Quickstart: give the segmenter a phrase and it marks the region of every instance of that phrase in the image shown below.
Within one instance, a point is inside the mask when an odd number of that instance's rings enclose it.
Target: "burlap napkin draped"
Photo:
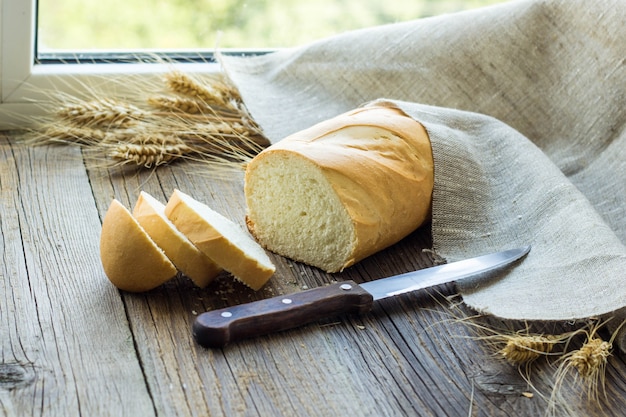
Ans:
[[[221,57],[225,70],[238,87],[250,112],[272,142],[335,115],[379,99],[399,107],[428,128],[436,164],[432,228],[434,250],[449,261],[531,243],[533,248],[529,256],[500,280],[480,288],[468,283],[459,288],[466,303],[479,311],[507,319],[563,321],[593,317],[623,316],[626,303],[626,23],[626,0],[592,2],[585,0],[540,1],[512,1],[493,7],[347,33],[299,47],[257,57]],[[623,336],[617,343],[626,348]]]

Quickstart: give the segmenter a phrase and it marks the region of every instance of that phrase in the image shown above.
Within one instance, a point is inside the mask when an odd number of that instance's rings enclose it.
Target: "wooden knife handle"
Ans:
[[[194,337],[199,344],[206,347],[222,347],[229,343],[244,339],[293,328],[325,318],[345,314],[361,314],[370,310],[373,303],[373,296],[352,281],[343,282],[316,288],[292,294],[266,299],[200,314],[196,319],[192,328]]]

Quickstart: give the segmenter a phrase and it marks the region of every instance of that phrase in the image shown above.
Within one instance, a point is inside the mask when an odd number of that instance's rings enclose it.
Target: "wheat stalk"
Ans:
[[[133,163],[138,166],[149,168],[157,167],[161,165],[169,163],[190,153],[189,147],[185,143],[169,144],[164,144],[142,143],[137,144],[129,143],[124,143],[113,146],[108,155],[113,159],[118,161],[122,165]]]
[[[90,145],[95,143],[104,141],[107,135],[106,131],[96,128],[69,126],[53,123],[42,129],[42,135],[51,141],[63,143],[74,143],[86,145]],[[37,138],[41,138],[40,134]]]
[[[603,371],[606,365],[607,360],[611,353],[612,348],[612,344],[598,337],[590,337],[579,350],[573,352],[567,359],[583,379],[596,379],[599,373]]]
[[[626,324],[625,320],[614,330],[608,340],[604,340],[599,333],[611,319],[611,317],[603,322],[598,321],[590,322],[586,328],[580,331],[586,338],[579,348],[571,351],[559,358],[559,364],[555,373],[555,381],[552,393],[548,403],[548,415],[555,415],[561,388],[568,376],[572,376],[572,385],[580,384],[583,392],[589,400],[595,402],[597,406],[601,406],[600,401],[600,393],[604,393],[603,397],[606,401],[607,395],[605,388],[606,368],[612,352],[614,341],[622,327]]]
[[[201,101],[210,106],[217,106],[237,112],[240,110],[237,104],[241,99],[239,95],[234,92],[234,89],[228,88],[216,81],[216,87],[209,85],[205,85],[198,82],[188,75],[179,71],[175,71],[166,75],[165,80],[167,85],[172,92]]]
[[[136,83],[144,89],[136,92],[133,103],[104,96],[94,91],[91,99],[83,100],[63,94],[51,95],[50,117],[43,120],[31,134],[31,143],[72,143],[87,147],[104,150],[114,166],[134,165],[141,167],[152,168],[181,159],[202,161],[222,170],[231,167],[239,171],[243,165],[270,143],[248,113],[237,90],[224,78],[212,77],[204,83],[180,71],[174,71],[165,76],[163,85],[147,85],[148,83]],[[170,93],[163,93],[164,86]],[[125,86],[128,92],[132,86]]]
[[[148,98],[148,104],[160,110],[179,113],[185,113],[190,115],[203,114],[210,112],[210,107],[203,102],[192,98],[191,98],[160,96],[156,96]]]
[[[517,334],[515,335],[502,335],[502,338],[505,343],[504,347],[497,352],[509,362],[509,363],[519,365],[532,362],[541,357],[552,353],[555,345],[561,342],[560,338],[556,336],[547,335]]]
[[[125,103],[121,103],[109,98],[103,98],[90,101],[64,106],[57,111],[57,116],[67,123],[71,126],[82,127],[114,127],[127,126],[144,117],[146,113],[131,104]]]

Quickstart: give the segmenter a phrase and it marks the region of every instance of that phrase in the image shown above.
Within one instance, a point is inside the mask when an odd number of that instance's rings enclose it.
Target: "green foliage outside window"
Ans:
[[[504,0],[255,0],[39,0],[38,21],[39,30],[38,37],[40,50],[180,49],[210,49],[218,45],[225,48],[260,48],[293,46],[352,29],[419,18],[494,4]]]

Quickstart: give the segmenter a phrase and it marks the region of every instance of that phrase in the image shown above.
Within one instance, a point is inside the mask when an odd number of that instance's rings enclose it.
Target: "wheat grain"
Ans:
[[[586,341],[578,351],[574,351],[568,359],[573,367],[577,369],[578,372],[583,379],[591,378],[595,378],[599,372],[603,371],[606,364],[607,360],[611,353],[612,348],[612,344],[597,337],[593,337]]]
[[[150,129],[146,129],[135,133],[132,137],[129,137],[124,141],[131,144],[140,145],[180,146],[184,145],[191,149],[191,147],[174,134],[162,133],[154,131]]]
[[[213,77],[210,83],[212,85],[217,89],[221,91],[224,96],[228,97],[232,100],[236,101],[240,103],[243,102],[238,89],[234,85],[233,83],[228,80],[224,74],[218,74],[217,76]]]
[[[516,331],[512,328],[513,324],[509,327],[504,327],[501,322],[498,327],[486,323],[482,324],[478,323],[477,319],[485,317],[479,316],[472,316],[454,320],[457,322],[465,324],[475,335],[470,337],[475,340],[481,340],[486,342],[494,348],[495,354],[500,356],[513,365],[523,365],[528,364],[543,356],[549,356],[562,354],[559,352],[554,352],[557,345],[561,344],[565,344],[578,332],[565,332],[558,334],[548,334],[531,332],[530,327],[528,323],[524,323],[524,328]]]
[[[560,342],[558,337],[553,336],[535,335],[519,335],[512,336],[503,334],[502,338],[506,341],[505,345],[498,353],[504,357],[509,363],[516,364],[523,364],[531,362],[542,356],[549,354],[553,351],[555,344]]]
[[[605,326],[608,321],[590,323],[589,328],[581,331],[586,337],[579,349],[573,350],[560,358],[558,367],[555,373],[555,381],[552,395],[549,402],[549,410],[553,411],[556,398],[560,395],[561,388],[568,375],[573,375],[573,384],[580,383],[589,400],[593,401],[599,405],[601,391],[606,399],[605,383],[607,362],[612,353],[613,342],[619,331],[625,323],[623,322],[613,333],[608,341],[603,340],[597,333]]]
[[[209,105],[213,105],[236,111],[240,110],[237,104],[237,98],[232,95],[232,89],[216,88],[210,85],[204,85],[198,82],[185,73],[179,71],[175,71],[166,75],[166,84],[171,91],[181,95],[199,100]]]
[[[48,141],[66,143],[74,143],[84,145],[92,145],[104,141],[106,136],[106,132],[100,129],[85,127],[78,127],[70,125],[56,124],[52,124],[42,129],[42,134]]]
[[[145,112],[130,104],[125,103],[121,103],[111,99],[105,98],[63,106],[57,112],[57,116],[72,126],[81,127],[117,127],[131,124],[145,116]]]
[[[211,133],[200,132],[194,133],[188,132],[179,136],[184,141],[194,148],[213,154],[217,153],[226,155],[230,158],[252,154],[256,154],[266,146],[266,141],[264,137],[233,134]]]
[[[109,156],[123,165],[133,163],[138,166],[149,168],[157,167],[171,162],[182,157],[186,154],[192,152],[186,144],[170,144],[166,145],[152,144],[145,144],[120,144],[116,146],[110,151]]]
[[[210,109],[204,102],[189,98],[158,96],[148,98],[148,104],[157,109],[165,111],[185,113],[194,115],[206,113],[210,111]]]
[[[108,155],[107,163],[113,160],[115,165],[135,165],[151,168],[184,158],[190,160],[201,161],[213,166],[233,167],[240,172],[241,166],[270,144],[247,111],[236,88],[223,77],[211,77],[205,84],[179,71],[174,71],[164,77],[169,93],[162,93],[163,86],[143,82],[133,86],[124,86],[124,91],[133,103],[146,103],[145,109],[121,100],[104,97],[94,90],[92,99],[84,100],[61,93],[51,95],[50,113],[32,133],[33,143],[74,143],[100,151],[96,155]],[[152,89],[155,93],[144,94]]]
[[[210,140],[217,137],[222,138],[240,138],[247,141],[254,140],[261,140],[258,133],[250,130],[238,123],[215,122],[211,123],[197,123],[191,124],[183,129],[182,125],[177,127],[178,137],[187,138],[190,140],[198,139],[203,140]]]

